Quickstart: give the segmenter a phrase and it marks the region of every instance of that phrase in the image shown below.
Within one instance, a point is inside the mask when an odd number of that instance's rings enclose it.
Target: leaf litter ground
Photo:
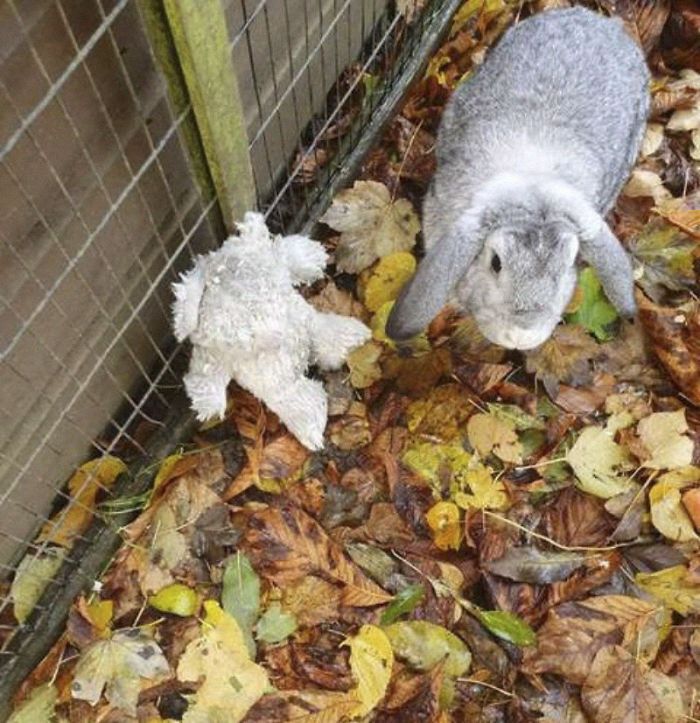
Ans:
[[[441,112],[452,89],[482,61],[486,51],[518,17],[569,4],[566,0],[467,0],[454,19],[449,36],[365,163],[360,180],[337,196],[324,218],[338,273],[308,292],[317,307],[356,316],[371,324],[374,339],[351,355],[347,370],[326,376],[330,413],[325,451],[311,456],[253,397],[233,387],[226,420],[201,430],[185,449],[162,462],[154,487],[94,595],[75,601],[62,637],[18,693],[13,721],[397,721],[681,721],[700,717],[700,412],[700,314],[696,297],[700,207],[700,15],[693,0],[598,2],[599,11],[618,14],[646,51],[654,75],[652,114],[638,165],[609,220],[634,258],[640,313],[635,324],[618,319],[591,270],[585,270],[564,321],[547,344],[525,355],[505,352],[482,338],[472,320],[446,310],[407,347],[396,348],[383,329],[397,291],[416,269],[420,201],[434,169],[433,146]],[[68,485],[83,502],[40,533],[50,552],[20,565],[10,590],[16,621],[25,620],[39,595],[123,467],[110,458],[83,466]],[[303,169],[301,183],[313,183],[350,121],[338,123]],[[410,23],[415,4],[403,1],[398,7]],[[367,76],[361,87],[369,94],[379,79]]]

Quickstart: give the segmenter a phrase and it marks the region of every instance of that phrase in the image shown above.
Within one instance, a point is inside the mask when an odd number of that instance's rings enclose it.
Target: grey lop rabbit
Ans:
[[[623,316],[635,313],[634,285],[631,261],[604,220],[633,167],[642,139],[649,107],[649,73],[641,51],[619,22],[580,8],[543,12],[510,29],[472,77],[456,90],[444,112],[436,146],[437,170],[423,206],[423,231],[426,255],[394,306],[386,327],[389,337],[402,341],[422,331],[448,300],[472,313],[485,337],[507,348],[535,348],[550,336],[574,292],[578,257],[595,268],[609,299]]]

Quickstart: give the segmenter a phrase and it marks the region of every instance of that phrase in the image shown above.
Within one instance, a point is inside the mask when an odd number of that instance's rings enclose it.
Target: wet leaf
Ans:
[[[621,646],[610,646],[599,651],[594,660],[581,692],[581,699],[586,712],[598,723],[616,723],[624,721],[639,723],[676,723],[684,717],[684,708],[679,687],[673,679],[656,670],[650,668]]]
[[[655,598],[682,615],[687,615],[691,613],[700,613],[700,586],[689,581],[687,568],[683,565],[679,565],[650,573],[638,573],[635,577],[635,583]]]
[[[487,611],[482,609],[477,616],[480,622],[494,635],[513,644],[521,647],[534,645],[537,639],[534,630],[522,619],[510,612],[498,610]]]
[[[96,641],[83,652],[75,668],[73,681],[71,685],[71,694],[74,699],[86,701],[94,707],[100,700],[104,691],[105,699],[115,707],[131,715],[136,714],[138,696],[141,688],[141,678],[156,679],[169,674],[170,668],[160,648],[152,638],[140,629],[128,629],[115,632],[110,638]]]
[[[181,682],[202,682],[182,718],[183,723],[203,723],[207,721],[229,721],[233,723],[242,720],[249,709],[262,695],[269,685],[266,671],[250,659],[247,645],[241,629],[235,619],[227,613],[214,600],[208,600],[204,604],[206,614],[201,626],[201,635],[188,644],[178,663],[177,676]]]
[[[468,422],[467,429],[469,440],[481,457],[486,457],[492,452],[503,461],[513,463],[522,463],[522,447],[516,433],[514,424],[504,420],[494,415],[478,413],[473,415]]]
[[[28,617],[47,586],[61,566],[67,552],[62,548],[47,548],[44,555],[38,556],[33,552],[27,553],[17,567],[10,590],[10,597],[13,603],[13,609],[15,617],[19,623],[23,623]]]
[[[368,267],[378,259],[398,251],[409,251],[414,246],[420,224],[412,205],[405,199],[392,200],[389,190],[383,184],[372,181],[356,181],[351,189],[345,190],[336,195],[331,206],[320,220],[342,234],[336,252],[336,264],[340,270],[356,274]]]
[[[103,491],[108,491],[114,484],[119,475],[127,471],[126,465],[118,458],[111,456],[105,456],[85,463],[77,470],[68,483],[68,493],[73,500],[68,509],[59,511],[42,529],[38,539],[56,545],[70,548],[78,537],[88,528],[93,517],[98,495]]]
[[[665,474],[651,488],[649,492],[649,499],[652,524],[668,539],[680,542],[686,542],[699,539],[695,531],[693,523],[682,502],[682,490],[686,487],[700,482],[700,469],[693,467],[689,467]]]
[[[576,476],[577,484],[583,491],[605,499],[608,499],[631,489],[633,482],[625,472],[634,467],[626,450],[615,442],[605,429],[597,427],[585,427],[566,457]]]
[[[239,551],[228,562],[224,570],[221,603],[224,611],[235,619],[244,637],[248,651],[251,657],[255,656],[255,644],[251,633],[260,614],[260,580],[247,556]]]
[[[426,517],[428,525],[433,533],[433,541],[438,548],[444,550],[452,549],[456,550],[460,548],[461,534],[461,528],[459,508],[454,503],[450,502],[441,501],[432,506],[427,512]]]
[[[471,653],[463,641],[445,628],[426,621],[401,621],[388,626],[385,630],[395,654],[399,658],[405,660],[412,668],[423,671],[430,670],[440,663],[444,663],[444,673],[445,679],[440,697],[442,707],[449,707],[454,695],[454,680],[467,672],[471,664]]]
[[[29,695],[15,710],[9,718],[7,723],[48,723],[55,720],[54,710],[58,697],[58,692],[52,683],[46,683],[35,688]]]
[[[341,603],[341,591],[339,587],[313,575],[308,575],[295,584],[288,585],[283,589],[282,598],[283,609],[294,615],[301,625],[312,626],[331,621],[336,621],[339,617],[339,607]]]
[[[279,603],[273,603],[265,611],[258,621],[256,627],[256,638],[263,642],[271,644],[282,642],[297,630],[298,624],[294,615],[288,612],[283,611]]]
[[[586,558],[584,554],[569,552],[547,552],[534,547],[510,547],[502,558],[484,563],[484,568],[493,574],[520,582],[525,582],[533,584],[546,584],[565,579],[585,564]]]
[[[549,340],[535,350],[525,353],[527,371],[535,374],[542,379],[549,392],[560,382],[569,383],[590,377],[589,362],[600,353],[598,345],[581,326],[565,325],[556,328]]]
[[[682,290],[695,282],[693,259],[694,243],[687,235],[672,225],[660,219],[653,219],[629,245],[632,256],[642,265],[643,274],[641,282],[643,287],[658,300],[659,293],[654,291],[654,285],[660,285],[671,290]]]
[[[375,708],[384,697],[390,680],[394,661],[394,656],[391,643],[383,629],[373,625],[363,625],[355,636],[349,638],[342,644],[350,646],[350,665],[354,677],[357,682],[357,687],[349,694],[357,698],[359,702],[353,712],[353,716],[361,717],[366,715]]]
[[[697,310],[687,316],[674,309],[658,306],[647,299],[644,295],[638,294],[637,299],[639,310],[639,317],[651,341],[654,352],[672,379],[686,396],[695,404],[700,404],[700,358],[699,351],[692,343],[692,338],[696,336],[700,327],[700,321]]]
[[[603,595],[582,601],[564,603],[549,611],[548,616],[537,635],[537,649],[528,655],[527,667],[537,673],[554,673],[577,685],[585,682],[594,659],[600,650],[611,645],[620,645],[642,660],[652,661],[655,657],[661,642],[668,633],[671,619],[668,610],[653,603],[621,595]]]
[[[381,345],[375,342],[370,341],[355,349],[348,354],[347,359],[347,363],[350,370],[350,380],[353,387],[357,389],[365,389],[383,377],[379,361],[383,351]]]
[[[363,286],[363,298],[366,308],[375,313],[385,304],[396,299],[402,288],[413,275],[416,268],[416,261],[414,256],[407,252],[397,252],[381,258],[376,265],[366,272],[367,276]]]
[[[421,584],[413,584],[404,588],[397,593],[392,601],[383,612],[380,621],[380,625],[384,626],[392,624],[403,615],[412,612],[416,606],[420,604],[425,595],[425,587]]]
[[[410,433],[417,435],[422,434],[433,436],[445,441],[450,441],[459,436],[462,427],[474,410],[470,402],[470,395],[460,384],[446,384],[430,390],[426,397],[412,402],[407,410],[407,425]]]
[[[538,430],[544,430],[546,426],[545,422],[532,415],[527,413],[517,405],[496,403],[488,403],[488,409],[490,414],[498,419],[502,420],[510,425],[517,431]]]
[[[688,431],[684,408],[673,412],[660,412],[652,414],[640,421],[637,428],[638,433],[649,453],[649,457],[644,462],[644,466],[653,469],[667,469],[671,470],[690,465],[693,457],[693,441],[683,434]]]
[[[379,605],[391,601],[392,597],[360,572],[358,568],[345,557],[340,547],[329,537],[318,523],[302,511],[286,504],[282,509],[271,507],[255,513],[250,520],[247,536],[247,548],[261,574],[269,578],[282,587],[300,580],[308,574],[318,574],[343,585],[342,600],[345,605],[360,607]]]
[[[462,484],[462,489],[470,491],[456,491],[453,496],[456,504],[463,509],[503,509],[509,506],[509,499],[502,481],[494,479],[490,470],[485,465],[470,463],[463,477],[459,480]]]
[[[586,267],[579,275],[578,285],[581,291],[581,301],[576,311],[566,316],[567,322],[579,325],[591,332],[599,341],[605,341],[613,337],[609,327],[618,318],[618,314],[603,292],[602,286],[595,272],[591,267]]]
[[[199,606],[199,599],[197,593],[191,588],[178,582],[160,589],[156,594],[149,597],[149,605],[159,611],[185,617],[193,615],[196,613]]]

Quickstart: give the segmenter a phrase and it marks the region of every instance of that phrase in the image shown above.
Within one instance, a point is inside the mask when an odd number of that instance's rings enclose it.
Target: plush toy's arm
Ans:
[[[205,275],[200,261],[197,265],[180,276],[180,281],[173,284],[172,287],[175,298],[172,309],[174,334],[178,341],[183,341],[197,329],[199,321],[199,308],[205,285]]]
[[[306,237],[297,235],[280,238],[276,243],[275,252],[279,254],[280,260],[289,270],[294,284],[300,283],[310,283],[322,277],[328,260],[327,253],[321,244]]]

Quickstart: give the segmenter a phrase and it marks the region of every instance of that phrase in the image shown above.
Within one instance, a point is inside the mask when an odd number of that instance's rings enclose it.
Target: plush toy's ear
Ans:
[[[482,245],[478,225],[478,217],[464,216],[447,235],[442,238],[430,249],[419,265],[416,274],[403,289],[393,308],[386,325],[386,333],[392,339],[398,341],[407,340],[424,330],[445,304],[451,291],[478,254]]]

